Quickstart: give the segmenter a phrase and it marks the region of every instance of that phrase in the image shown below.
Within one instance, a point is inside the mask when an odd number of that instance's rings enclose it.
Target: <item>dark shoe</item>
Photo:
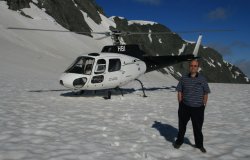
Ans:
[[[207,152],[205,148],[204,147],[200,147],[202,148],[199,148],[202,153],[206,153]]]
[[[181,144],[174,143],[173,146],[175,149],[179,149],[181,145]]]

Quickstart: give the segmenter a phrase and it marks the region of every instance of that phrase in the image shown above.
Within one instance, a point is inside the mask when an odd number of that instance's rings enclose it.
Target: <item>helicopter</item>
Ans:
[[[142,89],[143,93],[143,97],[147,97],[145,93],[143,84],[138,78],[144,74],[148,72],[160,69],[174,64],[199,58],[197,55],[202,38],[202,35],[199,35],[193,54],[173,56],[146,56],[144,51],[140,49],[139,45],[126,45],[121,44],[120,37],[129,35],[140,34],[149,34],[147,33],[136,33],[128,32],[115,31],[111,32],[97,33],[100,34],[104,34],[105,36],[98,39],[102,39],[110,36],[113,41],[113,45],[108,46],[104,46],[100,53],[92,53],[84,54],[76,58],[76,59],[65,71],[61,76],[59,81],[62,86],[75,90],[91,90],[118,89],[122,92],[123,91],[119,88],[135,80],[140,82]],[[108,95],[106,99],[111,99],[111,91],[108,91]],[[162,33],[154,33],[157,34],[164,34]]]
[[[111,99],[111,89],[119,89],[123,95],[121,87],[135,80],[140,82],[142,89],[143,93],[143,97],[147,97],[145,91],[143,84],[138,78],[144,74],[159,69],[175,64],[182,62],[200,58],[197,56],[203,35],[199,35],[196,45],[192,54],[181,54],[173,56],[172,55],[164,56],[150,56],[146,55],[144,51],[140,49],[139,45],[135,44],[122,44],[120,39],[124,36],[135,35],[149,34],[145,32],[125,32],[114,30],[116,31],[102,32],[91,32],[91,34],[100,34],[105,36],[97,39],[100,40],[109,37],[113,40],[113,45],[108,45],[103,47],[101,51],[97,53],[89,53],[83,54],[75,59],[75,60],[62,74],[59,79],[59,83],[63,86],[70,89],[75,93],[84,93],[84,91],[89,90],[97,91],[98,90],[108,90],[108,95],[104,99]],[[8,29],[24,30],[39,31],[52,31],[59,32],[56,30],[50,30],[36,29],[24,28],[8,27]],[[151,34],[173,34],[175,33],[169,32],[156,32]],[[89,32],[75,32],[81,34],[89,34]],[[61,32],[71,32],[69,31],[58,31]],[[185,45],[183,47],[183,53],[185,49]]]

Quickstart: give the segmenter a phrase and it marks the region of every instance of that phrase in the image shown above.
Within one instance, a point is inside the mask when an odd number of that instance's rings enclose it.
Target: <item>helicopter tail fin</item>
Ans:
[[[194,57],[197,57],[200,45],[201,45],[202,37],[202,35],[199,35],[196,45],[193,52]]]

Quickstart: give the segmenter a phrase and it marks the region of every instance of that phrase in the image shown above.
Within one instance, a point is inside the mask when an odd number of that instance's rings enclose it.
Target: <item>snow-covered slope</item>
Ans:
[[[130,20],[129,22],[128,20],[128,25],[136,24],[143,25],[153,25],[158,23],[150,21],[136,20]]]
[[[203,154],[198,150],[192,147],[189,143],[194,143],[191,125],[189,122],[186,142],[179,151],[171,147],[177,133],[177,104],[175,88],[177,81],[170,75],[164,75],[156,71],[145,75],[140,78],[144,83],[148,97],[143,99],[140,86],[137,82],[133,82],[124,87],[125,96],[123,98],[117,91],[111,100],[106,101],[101,97],[106,94],[103,92],[91,93],[76,96],[70,91],[58,85],[58,78],[61,73],[72,61],[75,57],[85,52],[99,51],[107,41],[96,41],[89,37],[72,33],[33,32],[6,30],[8,26],[65,30],[49,16],[42,11],[35,8],[25,9],[25,13],[37,18],[32,19],[24,17],[16,12],[8,10],[5,2],[0,2],[0,136],[0,160],[29,160],[33,159],[40,160],[60,160],[64,159],[85,160],[130,160],[145,159],[149,160],[172,159],[249,159],[250,141],[249,105],[250,85],[210,84],[212,92],[209,98],[204,125],[205,146],[209,153]]]
[[[111,39],[107,39],[100,41],[87,36],[80,35],[73,33],[47,32],[34,31],[6,30],[6,27],[17,27],[34,28],[56,30],[66,30],[61,26],[51,17],[31,3],[31,8],[22,9],[23,12],[34,19],[31,19],[23,16],[15,11],[8,10],[6,3],[1,1],[0,4],[0,25],[1,61],[0,68],[1,72],[7,72],[9,73],[12,68],[12,73],[21,71],[26,72],[34,70],[34,68],[43,71],[54,73],[63,71],[75,58],[83,53],[94,52],[98,52],[106,44],[111,44]],[[105,26],[107,29],[109,23],[103,19],[104,24],[100,24],[98,28]],[[96,29],[93,31],[99,31],[96,24]],[[90,19],[88,22],[91,23]]]

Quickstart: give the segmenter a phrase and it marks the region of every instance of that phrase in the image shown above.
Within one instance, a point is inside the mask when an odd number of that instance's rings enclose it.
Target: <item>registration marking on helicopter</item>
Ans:
[[[127,75],[126,78],[132,77],[132,75]]]
[[[114,81],[118,80],[118,77],[113,77],[108,79],[110,80],[108,81]]]

